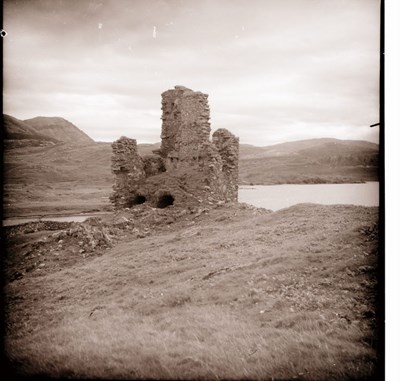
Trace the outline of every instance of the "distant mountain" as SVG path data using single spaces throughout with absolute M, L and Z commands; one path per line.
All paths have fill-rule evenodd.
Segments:
M 289 142 L 282 143 L 264 147 L 259 147 L 246 144 L 240 146 L 240 155 L 241 159 L 250 159 L 281 156 L 318 155 L 326 156 L 328 153 L 332 155 L 354 154 L 354 151 L 366 153 L 378 152 L 379 148 L 377 144 L 365 141 L 349 140 L 343 140 L 331 138 L 322 138 L 318 139 L 312 139 Z
M 72 123 L 60 117 L 35 117 L 35 118 L 24 120 L 24 123 L 28 124 L 32 128 L 39 134 L 45 135 L 52 138 L 56 139 L 62 142 L 67 142 L 77 144 L 77 143 L 82 144 L 94 143 L 94 140 L 91 138 Z
M 245 184 L 271 184 L 294 183 L 331 183 L 360 182 L 378 180 L 379 146 L 374 143 L 363 141 L 343 140 L 328 138 L 322 138 L 283 143 L 265 147 L 256 147 L 249 145 L 240 145 L 240 183 Z
M 28 124 L 23 121 L 8 115 L 3 115 L 4 138 L 8 140 L 24 140 L 42 141 L 46 143 L 51 143 L 53 144 L 58 142 L 58 140 L 43 134 L 38 133 L 35 129 Z
M 32 119 L 20 120 L 8 115 L 3 115 L 4 135 L 5 139 L 9 140 L 12 146 L 21 146 L 26 145 L 37 146 L 50 145 L 62 142 L 65 143 L 71 143 L 75 145 L 88 144 L 93 144 L 94 142 L 91 138 L 74 125 L 63 118 L 55 117 L 37 117 Z

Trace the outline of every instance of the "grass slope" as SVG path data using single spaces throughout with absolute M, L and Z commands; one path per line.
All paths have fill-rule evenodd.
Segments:
M 94 140 L 73 124 L 63 118 L 59 117 L 35 117 L 35 118 L 24 120 L 24 123 L 28 124 L 31 128 L 35 130 L 38 134 L 42 134 L 52 138 L 56 139 L 61 142 L 69 142 L 75 144 L 87 144 L 94 143 Z
M 53 144 L 58 142 L 58 140 L 46 135 L 38 133 L 35 128 L 31 126 L 23 121 L 8 115 L 4 114 L 3 118 L 4 138 L 9 140 L 24 141 L 28 141 L 32 145 L 49 144 Z
M 241 147 L 240 173 L 240 183 L 245 184 L 260 184 L 343 183 L 353 183 L 378 180 L 379 146 L 373 143 L 362 141 L 354 141 L 323 138 L 284 143 L 267 147 L 256 147 L 253 151 L 251 146 Z
M 353 140 L 343 140 L 331 138 L 319 138 L 317 139 L 311 139 L 288 142 L 262 147 L 257 147 L 250 145 L 241 145 L 240 150 L 241 157 L 245 159 L 279 156 L 297 155 L 301 153 L 312 151 L 317 151 L 313 154 L 325 155 L 329 152 L 331 154 L 337 154 L 346 152 L 350 153 L 354 153 L 354 151 L 362 151 L 366 153 L 372 153 L 378 151 L 378 146 L 377 144 L 365 141 Z
M 286 184 L 320 184 L 329 183 L 333 184 L 338 183 L 360 183 L 368 181 L 379 181 L 379 173 L 377 165 L 334 165 L 324 162 L 320 163 L 312 162 L 307 158 L 303 157 L 270 157 L 272 158 L 250 159 L 245 159 L 240 161 L 239 166 L 239 183 L 243 185 L 263 185 Z
M 5 215 L 9 217 L 56 213 L 78 213 L 84 211 L 103 210 L 107 208 L 113 180 L 111 169 L 111 145 L 107 143 L 93 143 L 76 145 L 69 143 L 61 143 L 42 146 L 28 142 L 43 142 L 38 140 L 12 140 L 13 144 L 7 144 L 4 157 L 5 192 L 4 197 Z M 245 145 L 240 147 L 241 157 L 239 164 L 239 179 L 241 184 L 353 183 L 378 180 L 378 169 L 377 162 L 378 146 L 372 143 L 364 142 L 341 141 L 336 139 L 316 139 L 306 141 L 286 143 L 268 147 L 256 147 Z M 160 144 L 138 144 L 138 150 L 141 155 L 151 154 L 154 149 L 158 148 Z M 22 146 L 15 143 L 25 142 Z
M 111 153 L 110 145 L 92 143 L 85 145 L 73 145 L 66 143 L 60 143 L 55 145 L 43 147 L 27 146 L 18 148 L 6 149 L 4 157 L 4 212 L 7 217 L 19 215 L 36 215 L 52 213 L 77 213 L 90 210 L 107 208 L 109 204 L 108 197 L 111 192 L 112 180 L 113 176 L 110 169 Z
M 240 205 L 216 208 L 200 214 L 186 216 L 174 223 L 161 226 L 148 237 L 137 239 L 128 233 L 125 239 L 109 250 L 68 265 L 68 247 L 55 258 L 55 252 L 46 252 L 37 260 L 61 263 L 58 268 L 45 265 L 6 285 L 6 354 L 19 374 L 29 375 L 94 378 L 213 379 L 267 379 L 340 380 L 363 379 L 374 375 L 379 355 L 376 350 L 375 312 L 378 208 L 302 204 L 273 213 Z M 32 231 L 31 240 L 38 234 Z
M 109 197 L 112 189 L 113 175 L 111 171 L 111 143 L 95 143 L 75 145 L 70 143 L 59 143 L 45 146 L 27 145 L 12 148 L 6 145 L 4 160 L 4 212 L 6 217 L 52 214 L 57 213 L 79 213 L 85 211 L 104 210 L 109 208 Z M 139 154 L 144 155 L 151 154 L 152 150 L 157 148 L 159 144 L 143 144 L 138 146 Z

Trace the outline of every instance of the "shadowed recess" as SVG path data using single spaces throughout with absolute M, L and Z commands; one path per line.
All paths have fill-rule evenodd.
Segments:
M 132 199 L 130 203 L 130 207 L 131 206 L 142 204 L 146 202 L 146 197 L 142 195 L 138 195 L 133 198 Z
M 165 208 L 168 206 L 173 205 L 174 201 L 174 197 L 173 196 L 169 194 L 164 194 L 166 195 L 161 196 L 158 201 L 157 203 L 157 207 L 160 208 Z

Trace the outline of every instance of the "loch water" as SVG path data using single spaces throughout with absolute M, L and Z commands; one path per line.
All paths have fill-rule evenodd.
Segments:
M 301 203 L 313 203 L 329 205 L 334 204 L 342 204 L 368 206 L 379 206 L 379 182 L 365 182 L 367 183 L 347 184 L 293 184 L 273 185 L 239 186 L 239 202 L 244 202 L 259 207 L 269 209 L 274 211 Z

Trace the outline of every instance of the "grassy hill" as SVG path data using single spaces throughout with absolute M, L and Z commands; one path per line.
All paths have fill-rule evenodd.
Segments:
M 376 312 L 377 231 L 378 208 L 302 204 L 273 213 L 240 205 L 201 210 L 193 214 L 172 208 L 152 211 L 146 207 L 114 216 L 107 231 L 114 244 L 107 249 L 79 250 L 81 239 L 73 225 L 62 235 L 56 231 L 39 231 L 32 225 L 10 228 L 8 232 L 10 244 L 6 276 L 6 353 L 13 367 L 23 375 L 81 378 L 166 379 L 252 379 L 350 380 L 373 379 L 379 359 Z M 137 234 L 138 229 L 143 230 L 140 217 L 144 212 L 155 221 L 143 234 Z M 98 229 L 94 223 L 87 223 L 82 232 Z
M 37 117 L 23 121 L 8 115 L 3 115 L 4 134 L 6 140 L 12 140 L 11 144 L 22 146 L 40 145 L 41 146 L 52 143 L 67 142 L 71 143 L 74 145 L 95 143 L 92 139 L 77 127 L 65 119 L 58 117 Z
M 34 222 L 4 229 L 6 246 L 4 273 L 5 353 L 12 369 L 22 376 L 94 379 L 267 379 L 336 380 L 377 379 L 376 374 L 382 364 L 381 312 L 377 308 L 379 259 L 377 207 L 333 206 L 302 204 L 274 212 L 239 204 L 205 207 L 156 209 L 143 205 L 79 223 Z M 108 210 L 113 176 L 110 168 L 111 148 L 110 143 L 59 141 L 61 135 L 54 135 L 9 117 L 5 150 L 5 176 L 4 199 L 6 216 L 59 214 Z M 318 177 L 320 181 L 357 181 L 376 177 L 377 146 L 367 143 L 320 139 L 266 147 L 241 146 L 240 175 L 243 183 L 256 183 L 306 181 Z M 151 153 L 158 145 L 138 145 L 142 156 Z
M 377 144 L 365 141 L 349 140 L 343 140 L 331 138 L 319 138 L 282 143 L 264 147 L 255 147 L 251 145 L 241 145 L 240 155 L 244 159 L 250 159 L 268 157 L 272 157 L 293 155 L 297 156 L 308 153 L 311 154 L 317 158 L 318 156 L 352 154 L 355 150 L 365 154 L 376 153 L 378 146 Z
M 28 124 L 23 121 L 8 115 L 3 115 L 4 138 L 8 141 L 8 145 L 13 144 L 14 146 L 31 145 L 29 146 L 44 145 L 53 144 L 58 142 L 58 140 L 52 137 L 37 132 L 37 130 Z
M 5 185 L 4 203 L 6 216 L 24 215 L 101 210 L 109 207 L 108 197 L 111 192 L 113 177 L 111 170 L 111 143 L 96 143 L 75 126 L 61 118 L 46 118 L 40 117 L 22 121 L 6 115 L 4 119 L 5 125 L 5 139 L 4 171 Z M 265 147 L 256 147 L 249 145 L 240 145 L 239 179 L 241 184 L 331 183 L 351 183 L 378 180 L 378 145 L 361 141 L 345 141 L 334 139 L 313 139 L 303 141 L 291 142 Z M 159 143 L 153 144 L 138 144 L 138 150 L 141 155 L 151 154 L 153 150 L 159 148 Z
M 94 143 L 93 139 L 92 139 L 86 134 L 81 130 L 70 122 L 63 118 L 57 117 L 35 117 L 35 118 L 24 120 L 24 123 L 28 124 L 32 128 L 38 133 L 51 137 L 59 141 L 64 142 L 69 142 L 75 144 L 83 144 Z
M 85 210 L 102 209 L 108 206 L 108 196 L 111 192 L 112 176 L 110 167 L 111 153 L 111 148 L 109 144 L 90 143 L 86 145 L 72 145 L 68 143 L 59 143 L 51 145 L 37 146 L 24 145 L 12 148 L 6 148 L 4 158 L 4 211 L 6 216 L 21 215 L 36 215 L 61 212 L 77 213 Z
M 377 181 L 379 177 L 379 145 L 369 142 L 332 139 L 323 138 L 284 143 L 266 147 L 257 147 L 247 146 L 241 147 L 240 172 L 240 183 L 245 184 L 285 184 L 290 183 L 294 184 L 309 183 L 350 183 L 370 181 Z
M 96 143 L 75 126 L 62 118 L 39 117 L 23 121 L 17 119 L 11 116 L 4 115 L 4 185 L 4 212 L 6 217 L 18 215 L 36 215 L 64 213 L 78 213 L 84 211 L 104 210 L 110 207 L 108 197 L 111 192 L 113 177 L 111 170 L 111 143 Z M 143 155 L 150 154 L 152 150 L 158 148 L 159 144 L 144 144 L 139 146 L 139 152 Z

